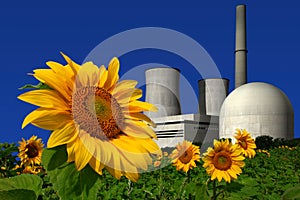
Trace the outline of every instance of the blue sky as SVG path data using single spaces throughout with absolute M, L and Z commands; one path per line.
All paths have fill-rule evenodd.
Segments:
M 298 92 L 300 44 L 300 1 L 223 1 L 213 0 L 211 1 L 191 1 L 187 4 L 182 1 L 146 1 L 113 1 L 104 3 L 96 1 L 80 2 L 58 2 L 53 1 L 46 3 L 39 1 L 2 2 L 0 8 L 0 47 L 1 69 L 2 78 L 0 80 L 2 90 L 0 111 L 1 115 L 0 142 L 16 142 L 23 137 L 28 138 L 35 133 L 46 141 L 50 133 L 34 127 L 30 125 L 22 130 L 21 125 L 24 118 L 34 107 L 18 100 L 17 96 L 22 93 L 18 88 L 28 83 L 36 84 L 36 80 L 26 74 L 37 68 L 46 68 L 45 62 L 50 60 L 64 62 L 59 52 L 64 52 L 80 64 L 92 50 L 101 42 L 114 35 L 127 30 L 143 27 L 161 27 L 177 31 L 186 35 L 198 42 L 209 54 L 217 66 L 222 77 L 230 79 L 230 91 L 232 91 L 234 83 L 234 56 L 235 8 L 236 4 L 247 4 L 248 82 L 262 81 L 273 84 L 282 90 L 289 98 L 293 106 L 295 114 L 295 137 L 300 137 L 300 127 L 298 122 L 300 117 L 299 93 Z M 197 80 L 201 79 L 190 64 L 176 55 L 165 51 L 149 49 L 132 51 L 120 57 L 121 65 L 121 76 L 133 67 L 149 63 L 155 63 L 180 68 L 197 94 Z M 194 108 L 196 113 L 198 108 Z

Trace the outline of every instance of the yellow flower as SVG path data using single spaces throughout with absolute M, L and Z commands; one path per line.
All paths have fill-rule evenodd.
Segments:
M 217 178 L 219 182 L 223 179 L 227 182 L 231 182 L 231 180 L 236 179 L 238 174 L 242 173 L 241 167 L 242 167 L 246 164 L 242 161 L 246 158 L 242 155 L 241 147 L 240 149 L 237 144 L 233 145 L 227 138 L 226 140 L 220 141 L 214 140 L 214 148 L 209 147 L 206 153 L 204 153 L 204 157 L 202 159 L 204 162 L 203 167 L 207 169 L 206 170 L 207 174 L 211 176 L 211 180 L 213 180 Z
M 81 67 L 65 55 L 63 55 L 68 64 L 64 66 L 55 62 L 46 62 L 51 69 L 35 69 L 33 76 L 41 82 L 53 89 L 44 89 L 34 90 L 21 95 L 17 98 L 40 107 L 29 114 L 24 120 L 22 127 L 30 123 L 41 128 L 53 131 L 46 146 L 50 148 L 66 144 L 68 156 L 68 162 L 74 161 L 76 166 L 77 170 L 82 170 L 88 163 L 100 176 L 104 167 L 115 177 L 120 179 L 123 174 L 130 180 L 137 181 L 139 174 L 139 169 L 146 170 L 148 166 L 153 162 L 150 154 L 161 151 L 152 138 L 157 138 L 155 133 L 149 125 L 154 126 L 154 124 L 142 111 L 156 111 L 157 109 L 154 105 L 136 100 L 142 97 L 142 90 L 135 88 L 137 82 L 133 80 L 124 80 L 119 82 L 119 61 L 116 57 L 109 62 L 108 71 L 103 65 L 99 68 L 91 62 L 84 63 Z
M 262 153 L 264 153 L 269 157 L 270 157 L 270 153 L 266 150 L 262 150 Z
M 236 129 L 236 135 L 235 137 L 237 141 L 236 140 L 236 144 L 238 144 L 240 146 L 245 157 L 247 157 L 251 158 L 255 156 L 255 150 L 254 150 L 256 147 L 255 141 L 251 136 L 245 129 L 241 130 L 242 129 Z
M 33 136 L 28 140 L 27 141 L 23 138 L 22 137 L 22 141 L 19 142 L 19 152 L 18 157 L 20 158 L 21 162 L 21 166 L 24 165 L 36 165 L 34 164 L 40 165 L 41 163 L 41 157 L 43 149 L 44 144 L 42 142 L 41 138 L 37 139 L 37 136 Z
M 12 170 L 16 170 L 22 167 L 18 165 L 18 164 L 16 165 L 15 166 Z
M 162 158 L 162 154 L 161 153 L 156 155 L 156 160 L 161 160 Z
M 196 167 L 196 165 L 195 161 L 200 161 L 200 151 L 199 147 L 192 144 L 192 143 L 185 140 L 180 144 L 179 142 L 178 144 L 169 157 L 173 159 L 172 162 L 175 167 L 176 165 L 176 170 L 181 170 L 185 172 L 187 172 L 194 167 Z
M 168 156 L 168 152 L 163 152 L 163 156 L 166 157 Z
M 35 165 L 31 166 L 33 165 L 28 165 L 27 167 L 26 165 L 22 172 L 24 174 L 29 174 L 27 173 L 32 174 L 37 174 L 41 172 L 42 170 L 42 166 L 33 166 Z
M 153 165 L 155 166 L 153 167 L 159 167 L 161 165 L 161 161 L 157 160 L 158 161 L 155 161 Z

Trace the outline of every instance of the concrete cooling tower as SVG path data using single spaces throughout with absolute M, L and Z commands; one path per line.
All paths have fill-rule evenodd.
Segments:
M 228 93 L 229 81 L 228 79 L 214 78 L 211 78 L 207 79 L 203 79 L 198 81 L 199 95 L 199 111 L 200 115 L 208 115 L 219 116 L 220 109 L 222 105 L 222 104 L 226 97 Z
M 278 88 L 270 84 L 259 82 L 245 84 L 234 90 L 226 99 L 221 107 L 219 123 L 220 138 L 233 138 L 234 133 L 236 128 L 246 129 L 254 137 L 266 135 L 276 138 L 294 139 L 294 114 L 292 106 L 287 96 Z
M 180 72 L 178 69 L 170 68 L 153 68 L 146 71 L 146 101 L 158 107 L 158 112 L 145 112 L 145 114 L 151 117 L 161 117 L 168 116 L 177 115 L 181 114 L 180 100 L 179 91 L 179 86 Z

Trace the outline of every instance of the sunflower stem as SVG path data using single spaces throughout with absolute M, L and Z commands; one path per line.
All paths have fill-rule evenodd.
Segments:
M 217 195 L 216 194 L 216 188 L 217 190 L 216 185 L 216 178 L 213 182 L 213 195 L 212 199 L 215 200 L 216 200 Z

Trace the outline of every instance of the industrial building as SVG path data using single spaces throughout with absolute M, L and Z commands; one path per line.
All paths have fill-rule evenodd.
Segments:
M 247 57 L 246 34 L 246 9 L 245 5 L 238 5 L 236 8 L 236 32 L 235 36 L 236 40 L 235 49 L 235 89 L 228 95 L 229 80 L 224 78 L 213 78 L 199 80 L 198 84 L 199 92 L 199 113 L 191 114 L 181 114 L 180 95 L 179 87 L 180 73 L 179 69 L 167 68 L 153 68 L 146 71 L 146 101 L 157 106 L 159 111 L 155 113 L 147 113 L 157 125 L 155 131 L 158 137 L 157 143 L 161 147 L 173 147 L 180 141 L 187 140 L 202 144 L 201 151 L 205 150 L 207 147 L 212 145 L 213 139 L 226 138 L 230 138 L 234 140 L 235 128 L 245 129 L 255 137 L 263 135 L 268 135 L 274 138 L 281 138 L 290 139 L 294 138 L 294 112 L 288 97 L 279 89 L 272 85 L 263 82 L 247 83 Z

